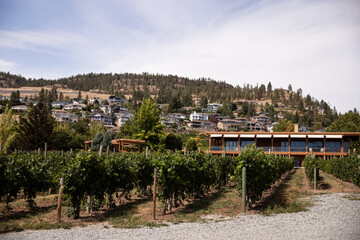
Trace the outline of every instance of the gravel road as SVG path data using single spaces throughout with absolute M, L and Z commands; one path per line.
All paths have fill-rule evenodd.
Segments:
M 279 214 L 270 216 L 256 215 L 241 215 L 228 221 L 212 221 L 205 223 L 185 223 L 156 228 L 150 228 L 146 227 L 137 229 L 104 228 L 100 225 L 94 225 L 82 228 L 62 229 L 34 231 L 26 231 L 15 233 L 0 235 L 0 239 L 80 239 L 175 239 L 266 239 L 360 239 L 360 201 L 351 200 L 344 198 L 345 194 L 323 194 L 314 196 L 309 199 L 314 202 L 314 206 L 305 212 L 286 214 Z

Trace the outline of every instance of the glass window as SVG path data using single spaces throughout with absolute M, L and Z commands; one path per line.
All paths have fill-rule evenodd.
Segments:
M 216 151 L 222 151 L 222 138 L 211 138 L 211 150 Z
M 310 152 L 310 148 L 311 148 L 313 152 L 321 152 L 321 150 L 324 146 L 323 144 L 323 140 L 310 140 L 309 138 L 308 143 L 308 148 Z
M 241 149 L 243 149 L 247 146 L 249 146 L 255 144 L 255 139 L 241 139 Z
M 344 153 L 347 153 L 350 147 L 350 142 L 348 141 L 344 141 L 343 144 L 343 149 Z
M 306 144 L 305 139 L 301 140 L 291 140 L 290 148 L 291 152 L 306 152 Z
M 325 151 L 328 152 L 341 152 L 341 141 L 339 140 L 326 140 L 325 145 Z
M 272 144 L 271 139 L 263 139 L 259 138 L 258 140 L 257 138 L 257 147 L 258 149 L 262 149 L 267 152 L 270 150 L 272 150 Z
M 239 143 L 237 139 L 232 139 L 230 140 L 225 140 L 225 151 L 238 151 L 238 147 Z
M 274 139 L 274 151 L 277 152 L 288 152 L 289 150 L 289 146 L 288 139 Z

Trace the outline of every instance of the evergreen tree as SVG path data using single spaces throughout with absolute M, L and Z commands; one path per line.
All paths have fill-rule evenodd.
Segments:
M 200 102 L 200 106 L 203 108 L 206 108 L 208 103 L 208 98 L 204 95 L 202 95 L 201 98 Z
M 48 109 L 45 105 L 43 101 L 40 100 L 28 113 L 27 117 L 20 117 L 20 121 L 17 130 L 19 134 L 19 138 L 18 139 L 20 148 L 28 150 L 33 150 L 39 148 L 44 148 L 44 144 L 47 143 L 50 145 L 52 141 L 53 133 L 55 122 L 54 118 L 52 118 Z

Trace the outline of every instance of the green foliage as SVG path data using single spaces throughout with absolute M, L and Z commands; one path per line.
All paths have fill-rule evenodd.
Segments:
M 242 168 L 246 166 L 246 187 L 247 197 L 253 202 L 259 199 L 264 191 L 267 189 L 288 170 L 292 169 L 293 165 L 293 160 L 285 157 L 270 155 L 265 155 L 263 151 L 259 149 L 255 149 L 255 145 L 250 147 L 247 147 L 245 151 L 241 153 L 239 157 L 236 157 L 238 161 L 234 173 L 234 179 L 237 185 L 238 190 L 241 194 L 242 186 Z
M 359 113 L 350 111 L 349 112 L 339 116 L 339 118 L 335 121 L 333 122 L 327 130 L 329 132 L 360 132 L 360 117 Z
M 103 152 L 105 152 L 107 148 L 107 146 L 111 146 L 111 140 L 115 139 L 116 135 L 112 132 L 99 132 L 93 140 L 91 144 L 91 149 L 94 150 L 99 150 L 101 145 L 103 146 L 102 149 Z
M 321 169 L 322 170 L 344 181 L 351 182 L 360 187 L 360 160 L 359 155 L 355 154 L 351 154 L 351 155 L 344 157 L 339 158 L 335 157 L 330 159 L 326 161 L 322 160 L 319 160 L 319 165 Z
M 284 119 L 280 119 L 277 125 L 274 126 L 273 131 L 276 132 L 292 132 L 294 130 L 293 127 L 293 123 L 289 120 Z
M 16 136 L 17 134 L 15 124 L 16 123 L 13 117 L 13 113 L 9 106 L 7 105 L 4 112 L 1 116 L 0 127 L 0 143 L 1 143 L 3 147 L 8 147 L 8 148 L 12 145 L 13 145 L 16 140 Z
M 182 140 L 179 134 L 170 133 L 166 135 L 165 140 L 165 148 L 173 151 L 177 150 L 181 150 L 182 148 Z
M 95 196 L 96 199 L 103 200 L 106 187 L 106 170 L 105 166 L 104 161 L 101 157 L 99 157 L 94 153 L 90 153 L 85 155 L 79 154 L 75 157 L 71 163 L 66 167 L 64 175 L 64 193 L 69 195 L 72 207 L 74 210 L 74 217 L 79 218 L 81 200 L 87 195 L 91 196 Z
M 133 138 L 146 140 L 149 145 L 154 149 L 156 148 L 160 141 L 160 137 L 163 133 L 163 126 L 160 121 L 160 110 L 157 104 L 150 99 L 145 99 L 142 104 L 140 108 L 134 113 L 134 118 L 126 122 L 121 128 L 121 132 L 124 136 Z
M 313 156 L 309 155 L 304 159 L 304 165 L 306 174 L 309 180 L 312 181 L 314 180 L 314 168 L 316 168 L 316 173 L 317 179 L 316 179 L 317 181 L 320 180 L 319 175 L 319 164 L 321 160 L 320 158 L 317 158 Z
M 195 138 L 189 138 L 186 142 L 185 146 L 187 151 L 197 151 L 197 142 Z
M 20 117 L 20 121 L 17 127 L 17 131 L 19 134 L 18 140 L 19 144 L 19 148 L 23 149 L 30 150 L 36 149 L 40 147 L 43 147 L 45 143 L 51 143 L 53 136 L 53 131 L 55 124 L 54 118 L 52 118 L 48 109 L 43 102 L 39 101 L 28 113 L 27 117 Z

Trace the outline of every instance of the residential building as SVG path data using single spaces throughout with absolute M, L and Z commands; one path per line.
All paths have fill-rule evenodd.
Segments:
M 62 108 L 68 104 L 67 102 L 59 101 L 54 101 L 51 103 L 53 109 L 54 108 Z
M 94 98 L 90 98 L 89 102 L 92 104 L 93 104 L 97 101 L 99 104 L 102 100 L 103 99 L 96 97 L 92 97 Z
M 264 126 L 258 122 L 256 121 L 248 121 L 247 124 L 247 126 L 250 132 L 256 131 L 257 132 L 263 131 L 265 130 L 265 126 Z
M 216 123 L 214 123 L 207 121 L 192 121 L 187 123 L 187 127 L 192 129 L 196 129 L 211 130 L 215 130 L 216 128 Z
M 360 132 L 343 132 L 321 133 L 294 133 L 296 132 L 250 133 L 228 132 L 227 133 L 219 132 L 210 132 L 206 133 L 209 137 L 209 153 L 214 154 L 222 154 L 225 150 L 225 154 L 236 155 L 247 146 L 255 144 L 256 149 L 263 149 L 265 154 L 280 154 L 284 156 L 291 157 L 295 159 L 294 165 L 298 167 L 303 166 L 303 161 L 306 156 L 312 154 L 316 157 L 320 157 L 325 160 L 334 157 L 346 156 L 351 151 L 350 146 L 351 142 L 359 141 L 360 136 Z
M 109 105 L 101 105 L 100 107 L 101 111 L 102 111 L 106 114 L 111 115 L 113 111 L 113 108 Z
M 105 125 L 112 125 L 112 120 L 110 116 L 104 113 L 96 113 L 94 114 L 89 117 L 90 119 L 90 121 L 95 122 L 99 122 Z
M 132 113 L 130 112 L 124 112 L 122 113 L 115 113 L 115 115 L 117 118 L 117 125 L 121 127 L 122 126 L 129 120 L 134 117 Z
M 168 119 L 173 119 L 178 122 L 180 121 L 184 121 L 186 119 L 186 115 L 181 113 L 172 113 L 168 114 Z
M 110 105 L 114 105 L 121 104 L 125 102 L 126 102 L 126 100 L 122 98 L 114 96 L 109 96 L 107 100 L 109 104 Z
M 63 110 L 53 110 L 52 112 L 52 116 L 54 117 L 57 122 L 78 122 L 79 120 L 79 116 L 75 114 L 72 114 Z
M 78 109 L 80 110 L 86 107 L 86 105 L 84 104 L 76 104 L 75 103 L 71 104 L 65 105 L 63 109 L 66 110 Z
M 190 121 L 208 121 L 208 114 L 204 113 L 197 113 L 195 110 L 194 112 L 190 114 Z
M 261 116 L 257 116 L 253 118 L 254 121 L 259 123 L 263 125 L 263 126 L 270 125 L 271 125 L 272 120 L 271 119 L 271 118 L 264 115 L 259 115 Z
M 240 121 L 233 119 L 223 119 L 217 123 L 217 127 L 219 130 L 226 131 L 236 131 L 241 130 L 243 126 L 241 126 Z
M 211 103 L 207 104 L 206 112 L 212 112 L 216 113 L 218 108 L 221 106 L 223 106 L 222 104 L 218 103 Z
M 24 112 L 28 111 L 28 107 L 25 105 L 16 105 L 18 106 L 13 106 L 12 105 L 11 110 L 18 111 L 24 111 Z

